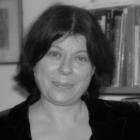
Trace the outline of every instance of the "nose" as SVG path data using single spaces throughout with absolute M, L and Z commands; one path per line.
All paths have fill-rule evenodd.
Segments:
M 72 60 L 69 58 L 65 58 L 67 57 L 63 58 L 63 60 L 62 60 L 59 68 L 59 72 L 64 75 L 68 75 L 72 74 L 73 69 L 72 66 Z

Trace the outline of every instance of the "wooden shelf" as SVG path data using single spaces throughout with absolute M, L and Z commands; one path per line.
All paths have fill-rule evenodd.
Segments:
M 133 88 L 129 87 L 108 87 L 101 89 L 101 91 L 100 92 L 104 95 L 124 95 L 122 96 L 127 95 L 136 95 L 134 96 L 139 95 L 140 97 L 140 88 L 136 87 Z

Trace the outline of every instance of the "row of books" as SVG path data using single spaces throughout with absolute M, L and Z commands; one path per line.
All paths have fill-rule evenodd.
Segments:
M 91 11 L 97 18 L 100 24 L 103 31 L 107 37 L 110 41 L 114 50 L 116 61 L 116 66 L 113 81 L 112 87 L 140 87 L 140 7 L 136 6 L 129 6 L 125 7 L 116 7 L 105 9 L 93 10 Z

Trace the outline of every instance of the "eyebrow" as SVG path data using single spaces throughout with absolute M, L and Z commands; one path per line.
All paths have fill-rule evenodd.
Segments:
M 56 45 L 52 45 L 51 48 L 56 48 L 60 50 L 64 50 L 62 48 Z
M 87 53 L 87 50 L 80 50 L 78 51 L 76 52 L 78 53 Z
M 55 48 L 63 51 L 63 49 L 57 45 L 52 45 L 52 48 Z M 75 53 L 87 53 L 87 50 L 83 49 L 84 50 L 79 50 Z

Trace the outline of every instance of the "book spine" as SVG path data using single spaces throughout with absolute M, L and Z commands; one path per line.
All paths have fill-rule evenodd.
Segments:
M 135 13 L 133 14 L 135 14 L 134 29 L 134 55 L 133 56 L 134 60 L 133 58 L 134 68 L 133 78 L 134 80 L 134 86 L 137 87 L 139 86 L 139 48 L 140 50 L 139 39 L 140 37 L 139 32 L 140 28 L 139 30 L 139 8 L 137 7 L 135 7 Z
M 112 33 L 113 29 L 113 25 L 114 15 L 114 10 L 112 9 L 107 9 L 109 10 L 105 10 L 106 19 L 105 26 L 105 32 L 106 36 L 108 39 L 108 40 L 112 42 L 112 37 L 113 31 Z
M 127 27 L 126 25 L 128 17 L 128 8 L 124 8 L 123 10 L 122 21 L 121 33 L 120 46 L 120 66 L 119 79 L 119 83 L 120 87 L 125 86 L 126 84 L 126 76 L 127 78 L 126 71 L 126 65 L 127 61 L 126 54 L 127 56 L 126 51 L 127 47 L 126 45 Z
M 126 82 L 127 82 L 126 85 L 128 87 L 133 87 L 134 85 L 134 81 L 133 77 L 134 69 L 133 58 L 134 48 L 133 50 L 134 46 L 134 27 L 133 29 L 134 25 L 134 21 L 135 17 L 134 11 L 134 7 L 128 7 L 128 15 L 127 26 L 126 24 L 127 28 L 127 33 L 126 44 L 127 50 L 125 51 L 127 51 L 126 55 L 127 53 L 126 58 L 127 58 L 126 67 L 127 68 L 126 71 L 127 76 L 126 79 L 127 77 Z
M 113 43 L 115 58 L 115 69 L 114 76 L 112 84 L 112 87 L 119 87 L 119 78 L 120 64 L 120 39 L 121 29 L 122 15 L 122 11 L 120 14 L 115 16 L 115 18 L 114 23 L 115 21 L 114 30 L 114 43 Z

